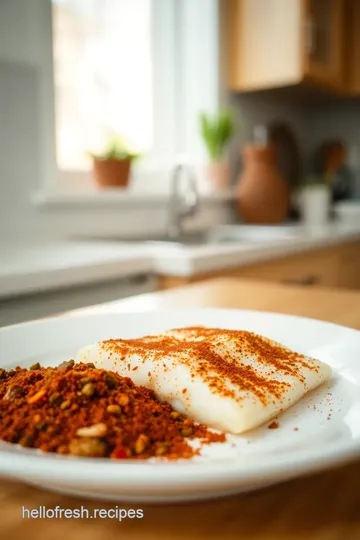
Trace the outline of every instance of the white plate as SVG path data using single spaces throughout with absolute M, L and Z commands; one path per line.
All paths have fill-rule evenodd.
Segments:
M 84 317 L 65 317 L 7 327 L 0 330 L 0 366 L 10 368 L 17 365 L 28 366 L 38 360 L 43 365 L 52 365 L 72 357 L 81 346 L 103 339 L 120 337 L 131 338 L 180 326 L 199 325 L 251 330 L 276 340 L 297 351 L 330 363 L 335 373 L 332 381 L 324 387 L 310 394 L 278 418 L 279 429 L 271 430 L 264 426 L 248 434 L 232 438 L 230 443 L 211 445 L 202 457 L 183 463 L 116 462 L 103 459 L 85 459 L 45 454 L 0 442 L 0 474 L 60 492 L 115 501 L 164 502 L 205 499 L 250 490 L 343 463 L 360 455 L 360 332 L 328 323 L 297 317 L 253 311 L 209 309 L 193 309 L 163 312 L 106 314 Z

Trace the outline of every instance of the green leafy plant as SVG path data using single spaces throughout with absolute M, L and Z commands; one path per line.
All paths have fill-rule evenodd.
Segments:
M 213 116 L 203 113 L 200 117 L 201 134 L 210 157 L 213 160 L 219 160 L 223 155 L 229 142 L 235 131 L 235 123 L 234 116 L 231 111 L 224 110 Z
M 90 153 L 90 157 L 96 160 L 102 160 L 102 161 L 111 159 L 120 160 L 128 160 L 132 161 L 139 158 L 141 155 L 131 152 L 130 150 L 122 138 L 113 136 L 110 140 L 102 153 L 96 154 Z

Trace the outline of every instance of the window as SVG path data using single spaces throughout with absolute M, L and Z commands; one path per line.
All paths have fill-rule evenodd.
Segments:
M 87 153 L 101 150 L 112 132 L 121 135 L 134 150 L 144 155 L 138 167 L 159 168 L 173 162 L 179 154 L 186 154 L 192 161 L 199 161 L 204 151 L 199 137 L 198 114 L 203 109 L 210 111 L 218 107 L 218 0 L 52 0 L 53 34 L 53 62 L 55 95 L 56 155 L 58 169 L 64 173 L 90 169 L 91 162 Z
M 152 145 L 153 108 L 152 103 L 152 64 L 151 45 L 152 21 L 151 0 L 54 0 L 53 13 L 54 71 L 57 160 L 60 169 L 87 169 L 88 162 L 87 152 L 101 151 L 111 133 L 121 134 L 135 152 L 148 152 Z

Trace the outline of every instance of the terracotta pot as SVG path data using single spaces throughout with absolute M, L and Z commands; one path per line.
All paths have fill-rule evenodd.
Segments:
M 129 185 L 129 181 L 131 161 L 130 159 L 119 160 L 111 158 L 106 160 L 94 160 L 93 165 L 93 171 L 95 179 L 98 185 L 103 188 L 110 187 L 119 187 L 124 188 Z
M 244 169 L 239 178 L 239 183 L 237 191 L 237 207 L 241 217 L 246 223 L 261 224 L 273 224 L 283 221 L 287 217 L 289 205 L 289 189 L 287 183 L 278 170 L 276 166 L 276 156 L 274 148 L 270 146 L 247 146 L 244 150 Z
M 207 167 L 206 172 L 207 176 L 212 183 L 215 189 L 219 190 L 226 189 L 229 184 L 229 166 L 227 162 L 219 161 L 214 161 L 209 163 Z

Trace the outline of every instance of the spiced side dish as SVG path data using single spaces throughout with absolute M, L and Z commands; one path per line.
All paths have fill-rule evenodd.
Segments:
M 0 439 L 26 447 L 39 449 L 43 451 L 85 457 L 107 457 L 117 459 L 145 459 L 156 457 L 171 459 L 188 459 L 199 454 L 199 449 L 193 448 L 188 441 L 198 439 L 204 444 L 226 441 L 226 434 L 210 432 L 206 426 L 197 423 L 172 409 L 170 404 L 157 400 L 153 391 L 141 386 L 136 386 L 131 380 L 116 373 L 97 368 L 92 364 L 77 364 L 71 360 L 56 367 L 42 367 L 37 363 L 28 369 L 18 368 L 8 371 L 0 368 Z

